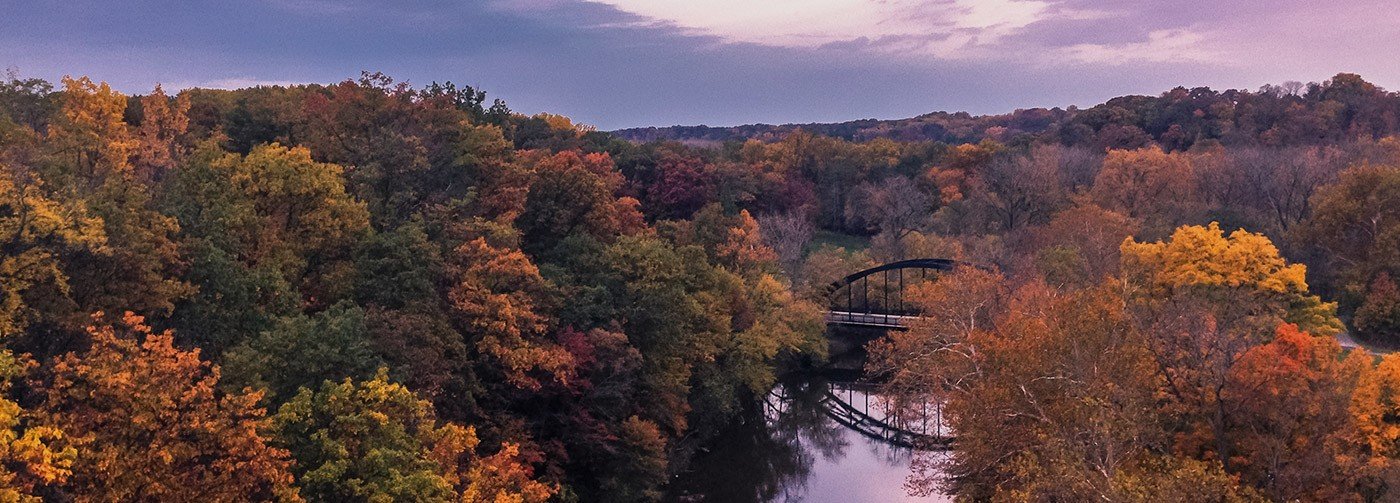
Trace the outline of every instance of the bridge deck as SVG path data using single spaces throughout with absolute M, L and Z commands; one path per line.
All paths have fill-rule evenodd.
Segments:
M 826 324 L 845 325 L 863 327 L 883 328 L 897 330 L 906 330 L 910 322 L 921 318 L 917 316 L 841 311 L 825 311 L 823 313 Z

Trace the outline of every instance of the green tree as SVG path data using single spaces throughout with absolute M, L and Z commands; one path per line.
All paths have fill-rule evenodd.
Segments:
M 447 268 L 439 251 L 439 245 L 429 240 L 422 223 L 412 222 L 378 234 L 364 241 L 355 255 L 356 274 L 355 295 L 357 302 L 366 306 L 366 320 L 374 348 L 388 363 L 395 378 L 423 396 L 438 399 L 447 387 L 454 386 L 467 362 L 466 349 L 462 335 L 455 330 L 443 305 L 445 300 L 440 283 L 444 280 Z
M 230 349 L 224 356 L 224 368 L 229 385 L 235 389 L 245 387 L 267 390 L 269 399 L 274 403 L 280 403 L 292 397 L 300 387 L 315 387 L 320 381 L 347 378 L 361 379 L 370 377 L 383 363 L 373 350 L 364 310 L 345 300 L 313 316 L 296 315 L 278 319 L 271 328 Z
M 1384 324 L 1371 324 L 1369 320 L 1376 320 L 1374 314 L 1384 310 L 1376 307 L 1386 302 L 1383 295 L 1370 295 L 1377 285 L 1385 286 L 1379 279 L 1381 273 L 1393 278 L 1400 273 L 1400 169 L 1394 166 L 1362 164 L 1345 170 L 1336 183 L 1320 189 L 1313 200 L 1313 215 L 1299 228 L 1299 236 L 1327 252 L 1325 257 L 1338 274 L 1335 287 L 1346 309 L 1356 310 L 1361 319 L 1369 321 L 1365 327 L 1357 326 L 1366 335 L 1394 341 L 1400 335 L 1386 329 Z
M 656 425 L 633 416 L 623 421 L 618 436 L 618 454 L 605 472 L 607 477 L 601 482 L 601 501 L 622 502 L 657 500 L 662 496 L 659 486 L 666 474 L 665 441 Z
M 324 382 L 318 390 L 305 389 L 279 409 L 273 420 L 281 442 L 292 452 L 297 462 L 295 472 L 303 495 L 310 501 L 506 501 L 543 502 L 554 490 L 534 480 L 527 465 L 521 465 L 509 443 L 496 456 L 476 457 L 473 452 L 478 443 L 473 429 L 450 424 L 439 424 L 430 404 L 399 384 L 390 383 L 382 370 L 374 379 L 363 381 Z
M 336 288 L 329 284 L 311 286 L 305 283 L 334 283 L 336 274 L 346 274 L 344 258 L 368 228 L 368 214 L 364 206 L 345 191 L 342 166 L 315 162 L 306 148 L 289 148 L 274 144 L 255 147 L 245 158 L 225 157 L 223 161 L 234 183 L 252 203 L 254 213 L 258 216 L 257 227 L 247 231 L 254 237 L 241 252 L 251 264 L 274 263 L 286 276 L 310 291 L 302 291 L 308 295 L 332 294 Z
M 200 287 L 199 294 L 182 307 L 178 325 L 206 339 L 196 342 L 217 353 L 253 334 L 268 329 L 273 318 L 292 314 L 304 308 L 324 307 L 351 295 L 354 275 L 351 253 L 369 227 L 365 207 L 345 192 L 341 167 L 313 161 L 306 149 L 266 145 L 256 147 L 246 156 L 225 153 L 214 144 L 205 142 L 192 156 L 190 164 L 176 171 L 167 184 L 162 206 L 184 226 L 183 244 L 194 265 L 190 279 Z

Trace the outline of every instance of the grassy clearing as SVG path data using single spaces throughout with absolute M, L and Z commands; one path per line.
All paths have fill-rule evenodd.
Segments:
M 867 237 L 846 234 L 824 230 L 819 230 L 814 233 L 813 238 L 805 249 L 805 253 L 808 254 L 825 246 L 836 247 L 840 247 L 852 252 L 865 250 L 869 248 L 871 240 Z

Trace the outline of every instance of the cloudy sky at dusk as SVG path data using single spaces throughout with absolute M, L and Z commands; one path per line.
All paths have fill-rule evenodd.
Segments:
M 333 82 L 373 69 L 416 84 L 446 80 L 478 86 L 523 112 L 552 111 L 607 129 L 644 125 L 773 123 L 907 117 L 935 110 L 995 113 L 1032 106 L 1091 105 L 1121 94 L 1157 93 L 1177 85 L 1254 89 L 1264 83 L 1323 80 L 1340 71 L 1355 72 L 1388 89 L 1400 89 L 1400 14 L 1390 0 L 1179 0 L 769 0 L 761 2 L 742 0 L 282 0 L 204 1 L 0 0 L 0 67 L 12 67 L 24 76 L 89 75 L 129 92 L 145 92 L 158 81 L 169 87 L 236 87 L 266 83 Z

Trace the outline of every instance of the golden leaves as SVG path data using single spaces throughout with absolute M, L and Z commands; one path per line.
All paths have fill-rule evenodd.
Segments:
M 1287 321 L 1298 323 L 1308 331 L 1321 335 L 1333 335 L 1342 328 L 1335 316 L 1335 304 L 1322 302 L 1308 291 L 1305 265 L 1287 263 L 1267 237 L 1239 229 L 1226 236 L 1216 222 L 1206 227 L 1186 226 L 1178 228 L 1167 242 L 1140 243 L 1129 237 L 1121 245 L 1122 274 L 1130 283 L 1144 289 L 1140 294 L 1146 298 L 1166 298 L 1182 294 L 1225 291 L 1276 307 Z

